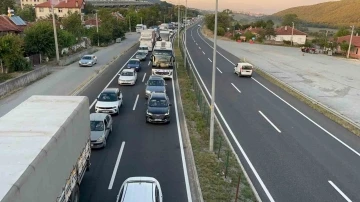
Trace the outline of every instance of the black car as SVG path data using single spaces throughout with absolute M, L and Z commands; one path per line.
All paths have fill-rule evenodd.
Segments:
M 170 108 L 171 104 L 168 97 L 165 93 L 160 93 L 155 92 L 157 93 L 152 93 L 150 97 L 147 102 L 146 121 L 148 123 L 170 123 Z

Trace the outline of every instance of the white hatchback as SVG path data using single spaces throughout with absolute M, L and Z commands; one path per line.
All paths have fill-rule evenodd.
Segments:
M 238 75 L 239 77 L 243 76 L 247 76 L 251 77 L 253 72 L 253 65 L 252 65 L 249 63 L 238 63 L 234 68 L 234 73 Z
M 120 85 L 135 85 L 135 84 L 137 80 L 137 71 L 136 73 L 135 69 L 125 69 L 119 74 L 118 83 Z
M 127 179 L 126 179 L 122 185 L 118 194 L 116 202 L 163 202 L 163 197 L 161 188 L 159 183 L 155 178 L 149 177 L 131 177 Z

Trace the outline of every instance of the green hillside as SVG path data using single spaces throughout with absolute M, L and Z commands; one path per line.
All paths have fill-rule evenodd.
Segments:
M 307 6 L 303 6 L 290 8 L 279 12 L 272 15 L 281 17 L 287 14 L 295 14 L 302 20 L 314 23 L 318 23 L 331 25 L 342 26 L 349 26 L 351 25 L 360 26 L 360 13 L 359 15 L 360 7 L 360 0 L 340 0 L 342 1 L 328 2 Z

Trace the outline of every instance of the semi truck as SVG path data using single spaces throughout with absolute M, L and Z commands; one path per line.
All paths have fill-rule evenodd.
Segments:
M 152 51 L 153 49 L 153 48 L 156 38 L 155 30 L 153 29 L 146 29 L 148 30 L 143 30 L 141 33 L 140 40 L 139 38 L 140 42 L 140 46 L 146 46 L 148 47 L 148 51 Z
M 151 57 L 152 67 L 152 75 L 162 76 L 160 77 L 172 79 L 173 77 L 173 71 L 175 60 L 175 58 L 172 46 L 172 42 L 161 41 L 156 43 Z
M 89 102 L 88 97 L 78 96 L 32 96 L 0 118 L 0 155 L 1 159 L 0 166 L 0 202 L 74 202 L 79 201 L 79 187 L 85 173 L 90 167 L 90 158 L 91 152 Z

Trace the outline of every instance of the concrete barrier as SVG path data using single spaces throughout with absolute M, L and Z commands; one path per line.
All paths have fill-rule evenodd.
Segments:
M 64 58 L 60 59 L 59 64 L 61 66 L 66 66 L 80 60 L 80 59 L 83 55 L 90 54 L 91 54 L 97 51 L 95 47 L 90 47 L 92 48 L 89 48 L 78 53 L 72 54 L 74 55 L 67 56 Z
M 12 79 L 0 84 L 0 97 L 2 97 L 18 89 L 28 85 L 28 84 L 37 80 L 49 74 L 49 67 L 45 66 L 44 66 L 29 72 L 21 76 Z

